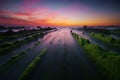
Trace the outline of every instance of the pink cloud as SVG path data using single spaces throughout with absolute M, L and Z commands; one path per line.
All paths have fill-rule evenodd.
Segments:
M 14 14 L 10 11 L 6 10 L 0 10 L 0 15 L 5 14 L 3 15 L 10 14 L 8 15 Z
M 9 24 L 22 25 L 36 25 L 36 23 L 24 20 L 12 17 L 8 16 L 0 16 L 0 24 Z
M 4 24 L 2 23 L 6 24 L 4 23 L 9 24 L 16 24 L 27 25 L 31 25 L 29 24 L 33 25 L 34 23 L 34 25 L 38 24 L 43 25 L 50 25 L 50 22 L 56 20 L 54 19 L 58 18 L 59 14 L 58 13 L 54 11 L 55 12 L 52 12 L 47 8 L 42 7 L 41 10 L 36 10 L 36 12 L 33 12 L 36 14 L 27 13 L 23 12 L 25 13 L 21 12 L 14 12 L 6 10 L 0 10 L 0 15 L 3 15 L 1 16 L 0 17 L 0 23 Z M 25 20 L 19 17 L 23 17 L 27 16 L 28 17 L 27 20 Z M 42 15 L 44 14 L 45 14 L 46 12 L 46 14 L 47 15 L 43 16 Z M 38 17 L 41 17 L 41 15 L 42 17 L 42 18 L 39 19 Z M 18 15 L 18 19 L 17 17 Z M 36 17 L 34 17 L 35 15 Z
M 33 1 L 35 0 L 31 0 L 30 1 L 30 3 L 29 3 L 26 1 L 29 1 L 29 0 L 24 0 L 27 5 L 25 5 L 22 6 L 25 7 L 25 10 L 23 11 L 18 12 L 14 12 L 6 10 L 0 10 L 0 14 L 11 17 L 13 18 L 1 18 L 3 19 L 1 20 L 2 22 L 5 21 L 7 23 L 13 23 L 14 25 L 14 20 L 17 25 L 17 23 L 20 24 L 31 24 L 29 23 L 33 24 L 48 25 L 64 24 L 66 23 L 64 22 L 69 23 L 69 20 L 71 23 L 72 19 L 71 16 L 74 16 L 70 14 L 73 13 L 78 13 L 79 9 L 88 9 L 83 6 L 80 6 L 76 4 L 75 5 L 71 5 L 63 8 L 60 8 L 56 10 L 51 9 L 51 8 L 46 6 L 42 6 L 35 8 L 33 8 L 29 6 L 28 5 L 30 5 L 36 4 L 36 2 L 40 0 L 37 0 L 36 1 L 35 3 L 31 3 Z M 27 8 L 26 8 L 27 6 L 29 7 Z M 9 20 L 11 19 L 11 21 Z M 65 13 L 66 12 L 68 13 Z
M 31 14 L 29 13 L 19 12 L 14 13 L 15 15 L 20 16 L 31 16 Z
M 15 17 L 17 18 L 18 17 L 22 19 L 22 18 L 31 16 L 31 13 L 23 12 L 14 12 L 7 10 L 0 10 L 0 15 L 6 16 Z

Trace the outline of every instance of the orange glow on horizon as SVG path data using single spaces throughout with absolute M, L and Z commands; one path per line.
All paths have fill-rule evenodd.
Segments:
M 76 12 L 76 14 L 68 12 L 67 13 L 65 8 L 65 11 L 63 12 L 58 11 L 60 10 L 52 10 L 46 7 L 41 7 L 38 9 L 34 9 L 30 11 L 31 10 L 29 10 L 25 12 L 14 12 L 7 10 L 0 10 L 0 24 L 5 24 L 22 25 L 35 26 L 39 25 L 46 26 L 79 26 L 83 25 L 94 26 L 103 25 L 101 26 L 116 25 L 120 25 L 120 19 L 117 17 L 112 17 L 109 15 L 101 15 L 98 13 L 94 14 L 90 13 L 89 14 L 85 13 L 86 14 L 77 11 L 78 10 L 74 10 L 74 8 L 68 7 L 67 8 L 67 9 L 71 9 Z M 87 9 L 88 11 L 88 8 Z

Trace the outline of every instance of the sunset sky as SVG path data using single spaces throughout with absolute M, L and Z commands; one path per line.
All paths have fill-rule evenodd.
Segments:
M 76 26 L 87 25 L 92 26 L 105 25 L 120 25 L 120 1 L 118 0 L 0 0 L 0 24 L 15 25 L 25 25 L 34 26 L 38 25 L 45 26 Z

